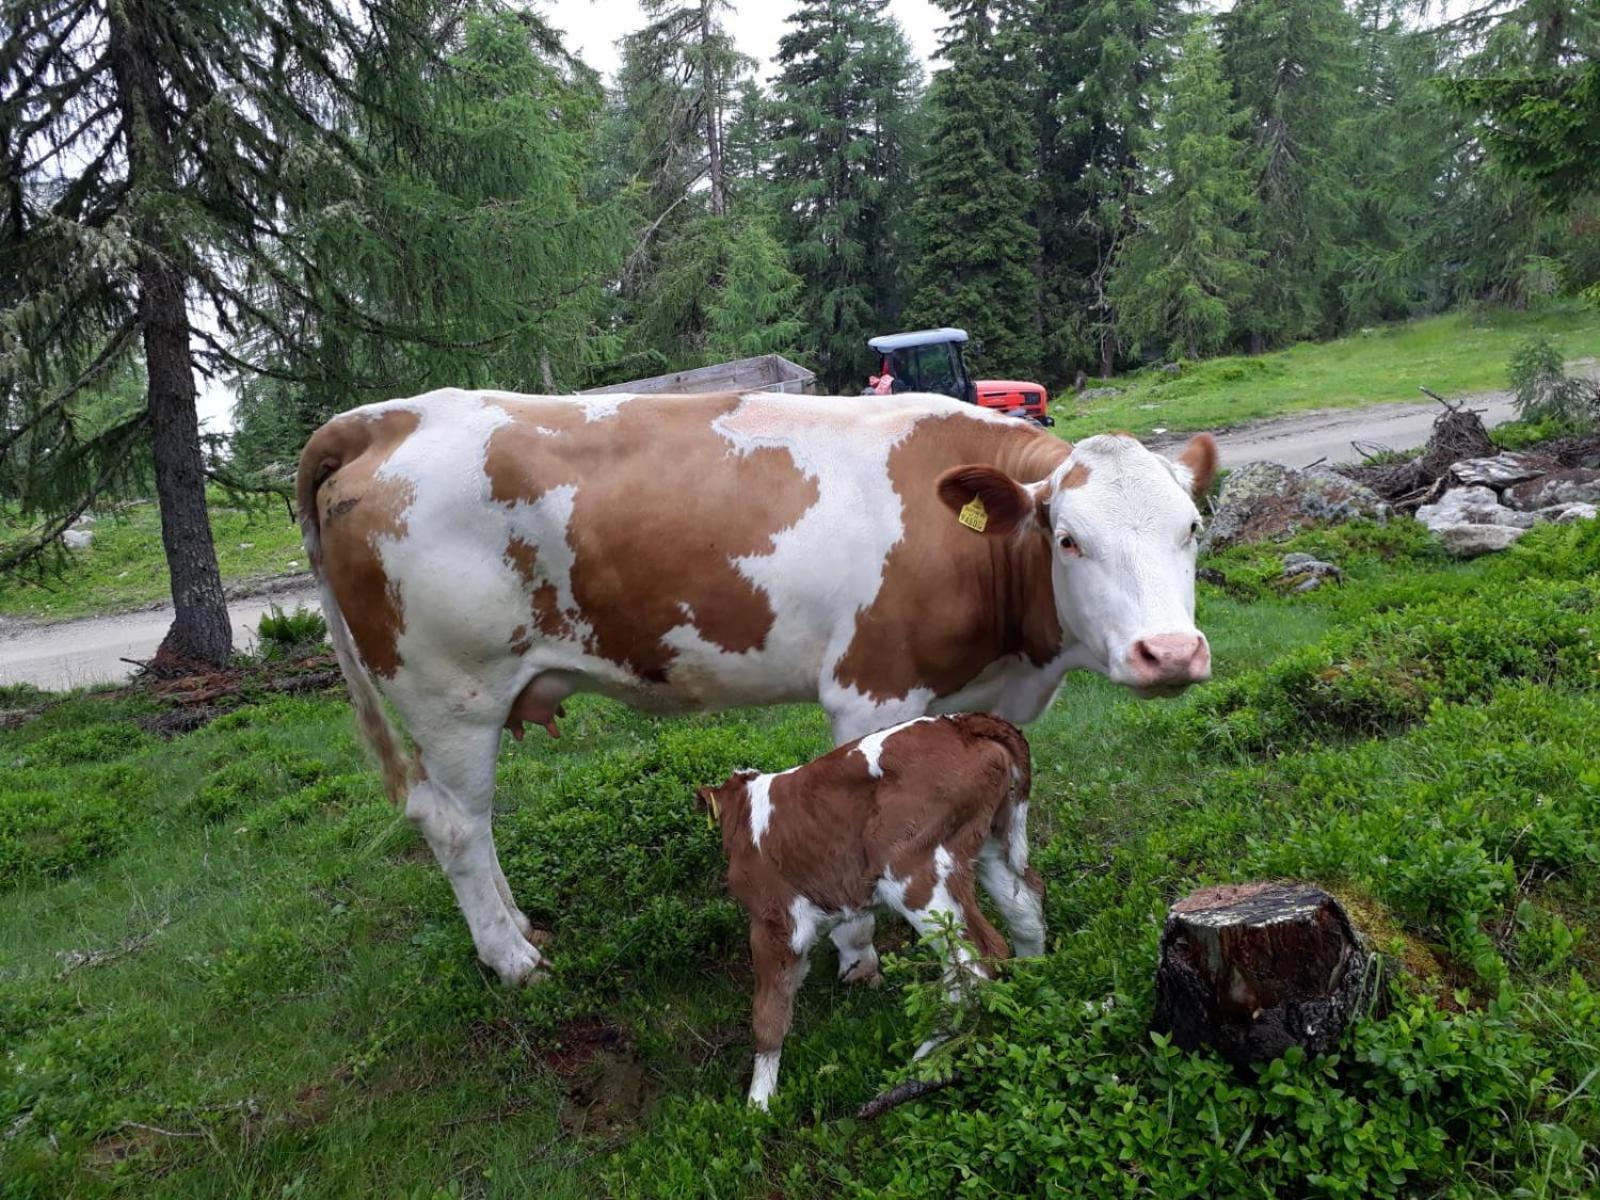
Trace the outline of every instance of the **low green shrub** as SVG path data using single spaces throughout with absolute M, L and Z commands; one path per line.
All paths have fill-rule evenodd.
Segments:
M 266 751 L 221 766 L 210 774 L 184 804 L 184 813 L 209 821 L 214 821 L 297 792 L 323 775 L 327 769 L 320 761 L 283 752 Z
M 150 774 L 140 764 L 124 763 L 73 770 L 58 766 L 16 767 L 0 775 L 0 889 L 48 877 L 62 877 L 113 854 L 125 844 L 133 830 L 144 828 L 150 817 L 146 804 L 153 788 Z
M 84 726 L 46 735 L 20 746 L 10 757 L 10 764 L 15 767 L 38 765 L 68 765 L 82 763 L 110 763 L 150 749 L 160 743 L 131 722 L 119 722 Z
M 298 604 L 292 612 L 286 612 L 279 606 L 273 604 L 260 620 L 257 629 L 259 643 L 258 654 L 265 661 L 300 655 L 326 641 L 328 623 L 319 611 Z
M 1206 556 L 1201 565 L 1220 572 L 1226 581 L 1226 591 L 1237 598 L 1260 599 L 1286 594 L 1282 559 L 1290 552 L 1306 553 L 1337 566 L 1354 582 L 1409 568 L 1438 566 L 1446 560 L 1441 543 L 1426 527 L 1415 521 L 1397 519 L 1382 523 L 1363 521 L 1303 532 L 1285 541 L 1236 546 Z M 1326 603 L 1338 590 L 1326 587 L 1304 594 L 1303 602 Z
M 1267 668 L 1213 684 L 1182 706 L 1138 713 L 1153 736 L 1173 738 L 1193 754 L 1228 757 L 1279 754 L 1329 737 L 1380 736 L 1421 720 L 1435 701 L 1459 702 L 1485 697 L 1505 681 L 1524 679 L 1588 687 L 1600 682 L 1600 584 L 1532 581 L 1475 589 L 1474 594 L 1377 613 L 1283 658 Z

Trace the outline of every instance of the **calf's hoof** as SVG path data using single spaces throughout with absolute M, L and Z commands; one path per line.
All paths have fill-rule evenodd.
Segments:
M 883 978 L 876 953 L 874 952 L 857 958 L 850 962 L 841 964 L 839 976 L 841 982 L 850 985 L 876 988 L 882 984 Z

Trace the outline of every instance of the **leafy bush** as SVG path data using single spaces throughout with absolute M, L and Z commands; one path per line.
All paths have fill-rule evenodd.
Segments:
M 1513 355 L 1508 366 L 1514 406 L 1520 419 L 1526 421 L 1559 420 L 1587 426 L 1594 422 L 1600 397 L 1591 383 L 1566 377 L 1561 353 L 1548 337 L 1540 336 L 1526 339 Z
M 292 613 L 287 613 L 279 606 L 273 604 L 260 620 L 257 630 L 260 656 L 268 660 L 294 656 L 325 642 L 327 634 L 327 622 L 320 612 L 297 605 Z
M 1518 679 L 1561 680 L 1584 687 L 1600 683 L 1600 587 L 1588 583 L 1532 582 L 1478 589 L 1471 595 L 1379 613 L 1284 657 L 1266 669 L 1212 685 L 1183 707 L 1140 713 L 1137 718 L 1201 755 L 1278 754 L 1330 736 L 1378 736 L 1421 720 L 1435 701 L 1459 702 L 1487 696 L 1502 682 Z
M 152 748 L 158 744 L 157 740 L 130 722 L 98 724 L 70 729 L 46 735 L 23 745 L 11 760 L 12 767 L 39 765 L 68 765 L 82 763 L 109 763 Z

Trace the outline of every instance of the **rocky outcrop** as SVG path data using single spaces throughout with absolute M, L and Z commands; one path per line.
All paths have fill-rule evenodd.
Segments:
M 1501 525 L 1477 524 L 1457 524 L 1438 530 L 1441 541 L 1449 553 L 1456 557 L 1469 558 L 1506 549 L 1526 533 L 1526 528 Z
M 1235 545 L 1285 537 L 1305 529 L 1364 519 L 1385 520 L 1389 508 L 1373 491 L 1336 472 L 1323 468 L 1294 469 L 1276 463 L 1262 462 L 1247 465 L 1228 475 L 1202 544 L 1203 550 L 1216 550 Z
M 1563 468 L 1553 459 L 1542 455 L 1509 453 L 1455 463 L 1441 482 L 1456 484 L 1416 510 L 1416 517 L 1439 535 L 1448 552 L 1459 557 L 1470 557 L 1506 549 L 1534 525 L 1550 521 L 1563 523 L 1594 518 L 1600 507 L 1600 470 L 1585 468 Z
M 1580 468 L 1568 468 L 1555 470 L 1506 488 L 1503 494 L 1505 504 L 1512 508 L 1524 511 L 1541 511 L 1551 507 L 1577 504 L 1600 505 L 1600 470 Z

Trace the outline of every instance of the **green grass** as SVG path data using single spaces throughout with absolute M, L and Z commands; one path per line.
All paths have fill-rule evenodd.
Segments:
M 524 908 L 555 931 L 555 978 L 533 990 L 501 989 L 478 966 L 446 882 L 361 760 L 342 699 L 304 696 L 241 709 L 168 744 L 138 728 L 150 701 L 75 697 L 0 741 L 0 1196 L 871 1196 L 986 1195 L 1575 1196 L 1595 1194 L 1600 1121 L 1600 950 L 1600 611 L 1600 532 L 1552 526 L 1495 559 L 1445 565 L 1425 541 L 1362 528 L 1302 542 L 1348 567 L 1344 588 L 1282 599 L 1265 583 L 1281 546 L 1219 557 L 1233 595 L 1204 587 L 1200 615 L 1215 647 L 1220 679 L 1179 702 L 1140 704 L 1101 679 L 1075 675 L 1035 727 L 1034 857 L 1049 885 L 1050 953 L 984 990 L 949 1051 L 970 1081 L 867 1126 L 851 1119 L 857 1104 L 909 1071 L 909 1052 L 940 1007 L 932 961 L 886 919 L 879 942 L 897 949 L 884 990 L 841 989 L 823 952 L 802 994 L 773 1117 L 747 1113 L 749 970 L 742 917 L 722 891 L 720 852 L 690 793 L 736 765 L 789 766 L 826 748 L 825 723 L 812 707 L 658 721 L 591 698 L 575 702 L 561 738 L 505 745 L 497 796 L 501 855 Z M 1147 1036 L 1152 958 L 1164 906 L 1199 883 L 1267 877 L 1306 877 L 1337 889 L 1408 974 L 1331 1057 L 1287 1060 L 1248 1080 Z
M 1506 363 L 1521 340 L 1536 333 L 1549 336 L 1567 360 L 1600 355 L 1600 312 L 1576 302 L 1565 302 L 1527 312 L 1487 309 L 1386 325 L 1328 342 L 1309 342 L 1257 357 L 1234 356 L 1187 363 L 1177 376 L 1150 369 L 1108 383 L 1123 390 L 1076 411 L 1071 393 L 1061 393 L 1053 407 L 1059 434 L 1070 439 L 1118 428 L 1146 437 L 1155 427 L 1175 431 L 1230 428 L 1245 422 L 1307 410 L 1420 400 L 1419 385 L 1452 397 L 1507 388 Z
M 85 550 L 69 551 L 65 570 L 37 581 L 0 576 L 0 616 L 54 621 L 133 607 L 169 598 L 169 581 L 161 546 L 159 515 L 153 502 L 140 502 L 99 518 L 92 526 L 94 541 Z M 210 495 L 211 523 L 224 582 L 232 584 L 307 570 L 299 530 L 281 503 L 246 509 L 231 507 L 219 493 Z M 0 542 L 26 532 L 15 516 L 0 509 Z

